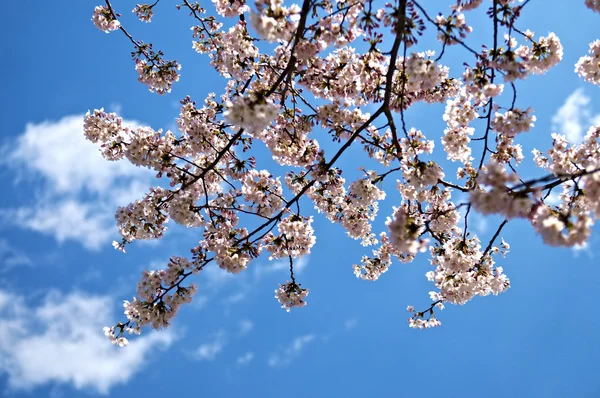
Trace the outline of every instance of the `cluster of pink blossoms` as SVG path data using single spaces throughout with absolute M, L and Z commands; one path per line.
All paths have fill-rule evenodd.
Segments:
M 128 339 L 120 334 L 115 330 L 119 327 L 104 327 L 103 330 L 105 335 L 109 340 L 112 344 L 117 345 L 120 347 L 124 347 L 128 345 L 129 343 Z
M 106 33 L 119 29 L 121 25 L 117 18 L 113 14 L 111 10 L 106 7 L 102 6 L 97 6 L 94 10 L 92 20 L 95 26 Z
M 455 45 L 459 43 L 458 38 L 463 39 L 467 37 L 467 34 L 472 32 L 472 28 L 466 22 L 464 14 L 460 13 L 456 13 L 446 17 L 442 15 L 438 15 L 436 18 L 436 23 L 440 31 L 437 36 L 438 40 L 449 45 Z
M 275 297 L 286 311 L 289 312 L 291 308 L 296 307 L 304 307 L 307 303 L 303 300 L 309 295 L 309 289 L 303 289 L 299 286 L 292 282 L 287 282 L 281 286 L 274 292 L 276 293 Z
M 575 66 L 575 72 L 579 74 L 584 80 L 590 83 L 600 86 L 600 39 L 590 43 L 588 54 L 589 52 L 589 55 L 581 57 Z
M 222 16 L 227 17 L 236 17 L 245 13 L 249 11 L 249 8 L 244 0 L 213 0 L 217 13 Z
M 312 247 L 316 243 L 316 238 L 314 235 L 314 231 L 311 225 L 313 220 L 312 216 L 308 218 L 299 217 L 294 214 L 281 220 L 278 225 L 279 235 L 274 235 L 270 233 L 266 234 L 265 238 L 266 248 L 271 254 L 270 259 L 280 258 L 284 257 L 299 258 L 309 254 Z
M 473 10 L 477 8 L 482 4 L 483 0 L 458 0 L 456 4 L 451 6 L 451 8 L 457 11 L 466 11 Z
M 181 276 L 187 274 L 197 274 L 201 268 L 198 263 L 190 261 L 184 258 L 172 257 L 166 270 L 144 271 L 137 287 L 137 295 L 132 302 L 124 301 L 125 314 L 130 324 L 124 330 L 134 333 L 139 333 L 141 327 L 149 325 L 156 329 L 167 327 L 182 305 L 191 301 L 197 290 L 196 284 L 191 283 L 188 287 L 184 287 L 179 284 Z
M 144 271 L 137 287 L 137 295 L 132 302 L 125 300 L 123 304 L 127 319 L 127 323 L 120 323 L 113 327 L 104 327 L 104 333 L 112 343 L 122 347 L 128 345 L 128 340 L 124 337 L 124 333 L 140 335 L 142 327 L 149 325 L 156 329 L 160 329 L 169 326 L 170 322 L 176 315 L 182 304 L 189 303 L 198 289 L 192 282 L 187 288 L 180 285 L 182 275 L 197 274 L 203 267 L 197 258 L 193 261 L 178 257 L 172 257 L 166 270 Z
M 260 100 L 249 97 L 238 97 L 231 101 L 225 102 L 226 110 L 224 113 L 224 117 L 227 122 L 235 126 L 241 127 L 251 133 L 258 133 L 264 130 L 275 118 L 279 111 L 279 107 L 269 101 L 260 102 Z
M 144 4 L 137 4 L 135 8 L 131 11 L 139 18 L 140 21 L 148 23 L 152 21 L 151 20 L 153 16 L 152 5 Z
M 300 200 L 309 200 L 315 211 L 343 227 L 348 236 L 370 250 L 353 269 L 358 278 L 375 282 L 397 261 L 407 263 L 428 250 L 433 269 L 424 274 L 437 290 L 430 292 L 431 306 L 420 312 L 409 305 L 409 327 L 427 329 L 442 324 L 434 313 L 448 303 L 462 305 L 477 296 L 497 295 L 509 288 L 510 282 L 495 257 L 508 253 L 509 245 L 499 236 L 505 224 L 515 218 L 527 219 L 546 244 L 557 246 L 584 246 L 600 211 L 600 126 L 592 126 L 581 144 L 571 146 L 564 137 L 555 134 L 549 152 L 533 151 L 534 162 L 548 175 L 525 181 L 515 168 L 525 159 L 519 136 L 532 130 L 536 121 L 532 108 L 518 104 L 517 82 L 533 74 L 544 74 L 563 59 L 563 46 L 554 32 L 540 37 L 519 25 L 528 3 L 511 0 L 449 0 L 449 12 L 431 19 L 418 0 L 405 0 L 380 7 L 370 0 L 352 2 L 329 0 L 284 4 L 283 0 L 214 0 L 211 11 L 186 0 L 179 7 L 192 17 L 192 49 L 207 56 L 211 65 L 227 82 L 221 95 L 209 94 L 199 106 L 189 97 L 183 98 L 175 131 L 125 126 L 121 118 L 102 109 L 86 113 L 83 131 L 109 161 L 125 160 L 153 171 L 159 182 L 140 199 L 117 209 L 115 217 L 122 240 L 113 243 L 120 251 L 136 240 L 161 239 L 170 221 L 202 231 L 189 259 L 173 256 L 166 269 L 145 271 L 138 285 L 137 297 L 124 303 L 127 321 L 104 330 L 111 343 L 126 346 L 125 333 L 139 334 L 143 326 L 167 327 L 182 305 L 191 301 L 197 287 L 184 281 L 212 263 L 228 273 L 241 274 L 261 254 L 290 263 L 290 280 L 275 290 L 277 300 L 285 310 L 305 306 L 308 291 L 295 282 L 294 261 L 309 255 L 316 242 L 312 216 L 301 213 Z M 94 9 L 93 22 L 102 32 L 121 30 L 134 47 L 133 56 L 140 81 L 156 94 L 167 94 L 179 79 L 180 63 L 163 59 L 163 53 L 136 39 L 123 27 L 109 2 Z M 443 135 L 409 126 L 404 114 L 416 103 L 445 103 Z M 575 66 L 576 73 L 589 83 L 600 85 L 600 40 L 596 40 Z M 468 22 L 471 11 L 484 6 L 494 28 L 480 48 L 463 40 L 473 31 Z M 488 243 L 468 229 L 470 211 L 501 215 L 504 219 Z M 368 169 L 357 161 L 361 175 L 348 180 L 338 162 L 352 146 L 361 148 L 372 161 Z M 274 176 L 252 155 L 255 142 L 262 143 L 285 172 Z M 446 48 L 469 54 L 463 69 L 455 71 L 444 65 Z M 156 4 L 139 4 L 132 10 L 141 22 L 151 22 Z M 416 43 L 429 32 L 437 50 L 415 51 Z M 393 200 L 393 209 L 383 222 L 376 222 L 382 200 Z M 434 149 L 438 143 L 455 170 L 436 161 Z M 558 204 L 546 200 L 554 190 L 560 190 Z M 584 0 L 588 8 L 600 12 L 598 1 Z M 324 139 L 335 142 L 326 152 L 318 141 Z
M 600 1 L 598 0 L 585 0 L 585 5 L 590 9 L 596 12 L 600 13 Z
M 504 80 L 509 82 L 519 79 L 523 79 L 532 74 L 544 74 L 551 68 L 556 65 L 561 61 L 563 54 L 563 48 L 558 37 L 553 33 L 549 33 L 548 36 L 540 36 L 536 42 L 533 32 L 526 30 L 524 34 L 526 41 L 530 42 L 530 45 L 524 44 L 519 46 L 515 38 L 507 35 L 505 37 L 505 47 L 500 48 L 491 55 L 493 59 L 492 66 L 496 68 L 504 74 Z
M 165 63 L 156 64 L 145 60 L 138 60 L 136 63 L 136 70 L 139 75 L 138 81 L 148 86 L 149 90 L 158 94 L 164 94 L 170 92 L 173 84 L 179 80 L 179 71 L 182 67 L 175 61 L 169 61 Z
M 270 217 L 280 210 L 283 203 L 283 192 L 281 183 L 278 178 L 273 179 L 271 174 L 266 170 L 256 171 L 258 170 L 250 170 L 244 177 L 242 181 L 242 193 L 245 195 L 244 200 L 250 203 L 252 208 L 259 214 L 265 217 Z
M 399 251 L 404 254 L 415 256 L 419 251 L 424 251 L 426 247 L 427 241 L 421 240 L 419 238 L 424 230 L 424 217 L 419 214 L 414 208 L 410 209 L 408 205 L 404 204 L 398 208 L 394 207 L 394 212 L 392 217 L 387 217 L 386 224 L 389 230 L 391 244 Z
M 288 39 L 295 28 L 295 23 L 299 19 L 300 9 L 299 5 L 293 4 L 289 7 L 283 6 L 283 1 L 279 0 L 271 0 L 267 1 L 259 0 L 255 2 L 259 12 L 253 12 L 250 13 L 250 19 L 252 27 L 257 33 L 260 38 L 270 42 L 274 42 L 280 39 Z

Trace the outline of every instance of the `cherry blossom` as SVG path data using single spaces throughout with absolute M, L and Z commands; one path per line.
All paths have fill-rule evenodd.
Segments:
M 234 125 L 245 129 L 251 133 L 258 134 L 268 126 L 276 116 L 279 109 L 276 105 L 263 99 L 250 97 L 239 97 L 232 101 L 225 102 L 226 111 L 224 113 L 225 120 Z
M 581 57 L 575 65 L 575 72 L 577 73 L 586 81 L 596 85 L 600 85 L 600 39 L 590 43 L 589 50 L 589 55 Z M 600 13 L 600 5 L 596 6 Z
M 102 6 L 97 6 L 94 10 L 92 20 L 95 26 L 106 33 L 110 33 L 112 31 L 118 30 L 121 25 L 111 10 L 106 7 Z
M 286 311 L 289 312 L 291 308 L 296 307 L 303 307 L 307 304 L 304 300 L 308 295 L 310 289 L 304 289 L 292 282 L 287 282 L 281 286 L 274 292 L 276 293 L 275 297 Z
M 596 12 L 599 12 L 600 14 L 600 1 L 596 0 L 585 0 L 585 5 L 590 9 Z
M 131 11 L 139 18 L 140 21 L 148 23 L 151 22 L 152 16 L 153 16 L 153 12 L 152 7 L 157 4 L 155 2 L 154 5 L 144 4 L 137 4 L 135 8 Z
M 515 219 L 524 220 L 547 246 L 580 247 L 588 242 L 600 210 L 600 125 L 590 126 L 581 143 L 571 144 L 562 134 L 537 134 L 543 147 L 528 154 L 523 138 L 537 133 L 535 110 L 518 93 L 523 79 L 545 74 L 562 61 L 564 49 L 558 36 L 550 31 L 538 37 L 524 25 L 528 2 L 505 0 L 448 0 L 446 12 L 433 17 L 425 1 L 408 0 L 377 6 L 372 0 L 303 2 L 219 0 L 204 5 L 186 0 L 176 7 L 188 17 L 193 52 L 215 70 L 224 88 L 195 102 L 189 95 L 180 100 L 179 113 L 170 131 L 153 126 L 126 126 L 121 116 L 100 109 L 88 110 L 83 121 L 84 136 L 96 145 L 106 161 L 122 161 L 151 170 L 157 178 L 144 196 L 116 209 L 115 220 L 121 237 L 112 246 L 122 251 L 137 240 L 155 240 L 164 237 L 169 222 L 199 231 L 189 257 L 172 256 L 164 270 L 143 271 L 134 298 L 124 302 L 125 321 L 103 330 L 110 342 L 123 347 L 129 343 L 124 334 L 139 334 L 144 327 L 167 328 L 184 304 L 190 303 L 198 288 L 193 277 L 210 265 L 236 275 L 253 268 L 258 258 L 289 262 L 289 280 L 274 292 L 284 310 L 307 305 L 308 289 L 301 288 L 294 273 L 295 261 L 310 254 L 317 243 L 317 216 L 336 224 L 365 251 L 351 267 L 356 277 L 369 282 L 379 280 L 396 263 L 410 263 L 418 256 L 429 257 L 430 268 L 422 272 L 434 288 L 429 293 L 430 305 L 420 309 L 408 305 L 408 327 L 427 330 L 442 325 L 437 313 L 450 305 L 464 305 L 475 297 L 501 294 L 511 286 L 506 272 L 516 263 L 507 256 L 510 246 L 503 238 L 504 227 Z M 106 33 L 117 30 L 133 47 L 132 55 L 139 81 L 155 94 L 168 94 L 180 77 L 181 65 L 138 38 L 120 22 L 109 0 L 94 10 L 92 23 Z M 600 40 L 596 40 L 575 66 L 575 71 L 585 82 L 600 85 Z M 477 236 L 470 225 L 474 213 L 501 216 L 491 237 Z M 158 12 L 157 3 L 136 5 L 132 13 L 146 23 Z M 478 8 L 491 27 L 474 35 L 470 20 Z M 437 129 L 427 131 L 420 118 L 433 118 L 443 124 Z M 465 57 L 460 64 L 448 59 L 450 51 Z M 600 13 L 598 1 L 583 1 L 588 8 Z M 419 117 L 407 117 L 416 105 Z M 531 158 L 536 167 L 523 167 Z
M 138 81 L 148 86 L 149 90 L 158 94 L 163 94 L 171 92 L 172 83 L 179 81 L 179 75 L 177 71 L 181 69 L 181 66 L 175 61 L 170 61 L 160 64 L 149 63 L 144 60 L 137 60 L 135 68 L 139 75 Z

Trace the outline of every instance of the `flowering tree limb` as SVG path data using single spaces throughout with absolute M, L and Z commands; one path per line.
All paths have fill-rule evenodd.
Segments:
M 300 201 L 306 197 L 320 214 L 345 228 L 349 237 L 374 248 L 352 267 L 357 277 L 374 281 L 387 271 L 393 261 L 410 262 L 421 252 L 430 251 L 432 270 L 425 274 L 437 289 L 429 293 L 433 304 L 420 312 L 409 306 L 411 327 L 428 328 L 442 324 L 433 312 L 447 304 L 464 304 L 476 296 L 502 293 L 511 285 L 495 257 L 508 253 L 509 245 L 499 235 L 512 218 L 527 219 L 546 244 L 557 246 L 584 245 L 600 212 L 600 126 L 592 126 L 580 145 L 572 145 L 555 133 L 548 152 L 533 151 L 533 159 L 545 175 L 525 180 L 517 171 L 524 156 L 517 136 L 530 131 L 536 120 L 532 108 L 517 108 L 517 82 L 533 74 L 543 74 L 562 60 L 563 48 L 556 34 L 538 37 L 518 24 L 529 0 L 449 0 L 449 14 L 431 17 L 419 0 L 398 0 L 380 7 L 372 0 L 303 0 L 301 5 L 284 5 L 282 0 L 257 0 L 251 5 L 244 0 L 214 0 L 210 12 L 197 3 L 186 0 L 176 8 L 187 10 L 192 20 L 193 50 L 208 57 L 211 66 L 228 81 L 220 98 L 211 92 L 200 107 L 189 97 L 183 98 L 175 132 L 122 126 L 122 118 L 101 109 L 85 114 L 84 133 L 109 161 L 125 160 L 156 171 L 157 182 L 143 198 L 117 210 L 116 219 L 122 238 L 113 244 L 120 251 L 137 239 L 161 239 L 169 220 L 199 230 L 200 239 L 188 258 L 173 256 L 165 270 L 144 272 L 134 301 L 125 301 L 126 321 L 104 330 L 114 344 L 127 345 L 126 333 L 140 333 L 143 327 L 165 328 L 198 289 L 189 279 L 212 263 L 232 274 L 243 272 L 253 260 L 266 251 L 271 259 L 289 260 L 290 280 L 279 286 L 275 296 L 285 310 L 305 305 L 309 290 L 300 286 L 294 273 L 294 261 L 310 253 L 316 241 L 312 217 L 301 212 Z M 140 81 L 156 94 L 167 94 L 179 79 L 180 64 L 129 34 L 109 0 L 94 9 L 92 21 L 103 32 L 121 31 L 134 46 L 133 56 Z M 434 157 L 434 145 L 417 126 L 408 126 L 404 114 L 416 103 L 446 103 L 442 117 L 447 126 L 440 136 L 444 156 L 459 167 L 444 169 Z M 348 184 L 337 164 L 351 146 L 362 147 L 373 166 Z M 600 86 L 600 40 L 590 44 L 589 54 L 581 57 L 574 70 L 586 81 Z M 483 214 L 498 214 L 504 218 L 486 245 L 468 228 L 472 209 Z M 478 10 L 485 11 L 494 29 L 479 47 L 466 42 L 472 30 L 466 19 Z M 393 193 L 383 185 L 393 174 L 397 179 L 396 205 L 385 221 L 386 231 L 375 234 L 378 203 Z M 290 171 L 278 177 L 258 167 L 252 149 L 256 142 L 264 143 L 277 163 Z M 454 45 L 466 55 L 464 69 L 453 72 L 441 63 Z M 137 5 L 132 11 L 142 22 L 150 23 L 158 2 Z M 441 50 L 414 51 L 420 39 L 431 32 Z M 338 146 L 327 154 L 318 141 L 329 135 Z M 562 190 L 558 204 L 546 201 L 554 188 Z M 600 2 L 584 0 L 588 8 L 600 13 Z M 471 144 L 481 141 L 482 149 L 476 158 Z M 478 123 L 482 132 L 473 138 Z

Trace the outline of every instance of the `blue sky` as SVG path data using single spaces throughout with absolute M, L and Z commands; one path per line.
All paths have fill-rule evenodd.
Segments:
M 504 396 L 557 397 L 600 397 L 597 359 L 600 353 L 597 331 L 600 325 L 596 312 L 599 236 L 593 235 L 586 250 L 546 248 L 527 222 L 511 222 L 501 235 L 512 245 L 509 255 L 500 261 L 513 286 L 500 296 L 475 299 L 463 307 L 450 306 L 439 314 L 443 327 L 426 331 L 408 329 L 406 306 L 425 307 L 432 287 L 423 274 L 431 269 L 425 254 L 410 264 L 396 264 L 375 283 L 355 279 L 351 267 L 366 251 L 356 242 L 348 240 L 341 228 L 316 215 L 314 225 L 318 242 L 299 270 L 298 281 L 311 289 L 306 308 L 284 312 L 273 297 L 273 290 L 288 278 L 286 268 L 260 257 L 239 277 L 210 268 L 196 279 L 200 291 L 192 304 L 182 310 L 172 328 L 158 333 L 147 331 L 123 351 L 108 344 L 101 327 L 122 319 L 121 300 L 131 298 L 142 269 L 163 267 L 171 255 L 185 255 L 197 239 L 198 232 L 172 226 L 161 243 L 134 243 L 125 255 L 112 249 L 111 241 L 119 237 L 113 222 L 114 209 L 142 195 L 152 181 L 152 174 L 125 164 L 105 162 L 82 134 L 82 116 L 87 110 L 102 107 L 119 112 L 127 120 L 166 129 L 173 128 L 179 100 L 189 94 L 198 101 L 211 91 L 220 92 L 225 82 L 207 67 L 207 60 L 191 50 L 190 19 L 163 0 L 152 25 L 141 24 L 128 15 L 135 2 L 118 4 L 126 25 L 138 37 L 150 42 L 183 65 L 181 79 L 169 96 L 156 96 L 139 83 L 129 55 L 131 44 L 118 32 L 107 35 L 95 29 L 90 20 L 95 2 L 68 0 L 60 2 L 8 2 L 2 5 L 6 21 L 0 26 L 3 82 L 0 98 L 1 195 L 0 200 L 0 392 L 7 396 L 42 397 L 191 395 L 268 397 L 296 393 L 311 397 L 414 395 L 455 397 Z M 575 140 L 594 120 L 600 121 L 599 88 L 583 83 L 573 72 L 573 65 L 598 35 L 598 15 L 584 9 L 583 0 L 571 2 L 531 0 L 521 24 L 541 35 L 553 30 L 560 37 L 566 52 L 562 63 L 547 74 L 519 83 L 519 105 L 536 109 L 537 127 L 520 138 L 525 150 L 549 148 L 551 132 L 558 131 Z M 418 107 L 407 113 L 407 123 L 422 130 L 441 149 L 443 106 Z M 470 221 L 484 238 L 492 235 L 499 220 L 477 216 Z M 380 210 L 379 229 L 398 197 L 390 194 Z M 474 40 L 487 31 L 482 20 L 473 19 Z M 341 158 L 340 166 L 355 174 L 355 158 Z M 446 64 L 460 66 L 464 53 L 456 50 Z M 525 164 L 525 175 L 534 171 Z

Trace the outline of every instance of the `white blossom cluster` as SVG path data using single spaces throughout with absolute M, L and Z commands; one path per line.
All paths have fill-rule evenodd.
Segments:
M 153 16 L 153 9 L 152 11 L 153 6 L 152 5 L 144 4 L 137 4 L 135 8 L 132 11 L 138 18 L 141 21 L 146 23 L 150 23 Z
M 475 9 L 481 5 L 483 1 L 484 0 L 458 0 L 456 4 L 452 5 L 451 8 L 457 11 L 467 11 Z
M 149 91 L 159 94 L 163 94 L 171 92 L 172 85 L 179 80 L 180 76 L 178 72 L 182 66 L 175 61 L 170 61 L 157 65 L 152 62 L 148 62 L 145 60 L 137 60 L 135 68 L 139 75 L 138 81 L 148 86 Z
M 289 7 L 285 7 L 282 0 L 258 0 L 256 3 L 260 13 L 250 12 L 250 22 L 252 27 L 256 32 L 260 38 L 270 42 L 274 42 L 278 40 L 287 40 L 291 35 L 295 27 L 295 23 L 299 19 L 300 7 L 294 3 Z
M 271 254 L 270 259 L 286 257 L 298 258 L 310 254 L 310 251 L 316 240 L 312 226 L 313 217 L 305 218 L 299 217 L 295 215 L 290 216 L 282 219 L 278 225 L 279 235 L 274 235 L 270 233 L 265 236 L 266 248 Z
M 600 1 L 598 0 L 585 0 L 585 4 L 587 7 L 593 11 L 600 13 Z
M 385 192 L 373 184 L 372 180 L 368 178 L 365 178 L 354 181 L 349 187 L 349 191 L 351 196 L 355 198 L 354 203 L 359 206 L 370 206 L 375 202 L 380 200 L 384 200 L 386 196 Z
M 115 217 L 120 233 L 127 242 L 131 242 L 135 240 L 145 240 L 160 239 L 163 235 L 167 228 L 165 224 L 168 222 L 168 216 L 157 206 L 167 195 L 164 189 L 158 188 L 153 188 L 143 199 L 134 202 L 126 206 L 118 208 Z
M 245 270 L 252 259 L 251 253 L 243 250 L 236 242 L 244 239 L 248 232 L 245 228 L 239 229 L 235 228 L 238 222 L 238 218 L 234 216 L 218 224 L 209 223 L 206 227 L 204 233 L 204 239 L 200 245 L 207 250 L 215 253 L 215 261 L 220 268 L 230 273 L 237 274 Z M 262 248 L 256 248 L 257 252 Z
M 116 331 L 116 327 L 104 327 L 103 330 L 105 335 L 112 344 L 117 345 L 120 347 L 124 347 L 128 345 L 129 343 L 128 339 L 123 336 L 118 334 Z
M 246 12 L 250 9 L 246 4 L 246 0 L 212 0 L 215 6 L 217 13 L 225 17 L 236 17 Z
M 454 38 L 459 38 L 463 39 L 467 37 L 467 34 L 472 32 L 472 28 L 466 22 L 464 13 L 457 13 L 446 17 L 439 15 L 436 18 L 436 22 L 439 29 L 437 39 L 442 42 L 449 45 L 454 45 L 460 43 Z
M 431 248 L 432 259 L 431 264 L 436 267 L 435 271 L 429 271 L 426 275 L 429 281 L 433 281 L 439 292 L 437 297 L 454 304 L 464 304 L 476 296 L 486 296 L 490 294 L 497 295 L 510 287 L 510 281 L 503 272 L 503 267 L 494 267 L 494 262 L 489 254 L 483 255 L 478 237 L 467 239 L 456 237 L 447 241 L 443 246 Z
M 303 300 L 309 295 L 309 289 L 304 289 L 292 282 L 286 282 L 285 284 L 281 285 L 278 289 L 274 291 L 276 293 L 275 297 L 286 311 L 289 312 L 291 308 L 298 307 L 304 307 L 307 303 Z
M 575 72 L 579 74 L 585 81 L 600 86 L 600 40 L 596 40 L 589 45 L 588 55 L 581 57 L 575 65 Z M 600 6 L 597 7 L 600 11 Z
M 149 325 L 156 329 L 167 327 L 175 316 L 182 304 L 190 303 L 198 288 L 192 283 L 187 287 L 180 286 L 182 281 L 188 274 L 198 274 L 201 268 L 197 262 L 178 257 L 172 257 L 166 270 L 144 271 L 137 287 L 137 295 L 132 302 L 125 300 L 123 304 L 128 321 L 124 324 L 118 324 L 113 327 L 104 327 L 104 333 L 111 342 L 122 347 L 127 345 L 129 341 L 122 335 L 126 332 L 130 334 L 140 334 L 142 327 Z
M 225 105 L 226 109 L 224 113 L 225 120 L 232 125 L 240 127 L 253 134 L 260 134 L 275 118 L 280 110 L 278 106 L 269 101 L 260 102 L 250 97 L 238 97 L 232 101 L 228 101 Z
M 184 258 L 174 257 L 170 261 L 166 270 L 144 271 L 137 287 L 137 295 L 132 302 L 124 301 L 125 314 L 129 321 L 137 327 L 149 325 L 156 329 L 167 327 L 182 305 L 190 302 L 197 291 L 196 285 L 192 283 L 187 287 L 180 286 L 181 276 L 189 272 L 197 274 L 199 270 L 196 264 Z
M 427 249 L 423 245 L 425 242 L 419 239 L 424 231 L 424 223 L 422 217 L 416 211 L 411 214 L 409 206 L 404 204 L 397 208 L 395 206 L 392 218 L 388 217 L 385 223 L 389 230 L 391 244 L 400 252 L 407 255 L 416 255 L 419 251 Z
M 529 196 L 510 192 L 508 185 L 514 185 L 518 183 L 518 177 L 513 173 L 508 173 L 503 165 L 495 162 L 491 162 L 482 171 L 478 177 L 479 188 L 470 192 L 471 205 L 478 211 L 483 214 L 501 214 L 508 219 L 517 218 L 527 218 L 532 212 L 533 202 Z
M 84 134 L 87 139 L 94 143 L 101 143 L 101 147 L 102 155 L 108 160 L 116 160 L 121 159 L 124 155 L 124 143 L 129 135 L 129 129 L 122 125 L 122 118 L 118 117 L 115 113 L 106 113 L 103 108 L 98 110 L 94 110 L 93 115 L 89 110 L 84 117 Z
M 266 217 L 270 217 L 280 210 L 283 203 L 283 192 L 281 183 L 279 178 L 273 179 L 271 174 L 266 170 L 256 171 L 258 170 L 250 170 L 242 180 L 242 192 L 246 201 L 251 203 L 257 214 Z
M 441 140 L 448 159 L 454 161 L 459 161 L 466 164 L 470 162 L 471 158 L 471 149 L 469 145 L 474 129 L 468 125 L 479 116 L 473 104 L 472 95 L 463 88 L 458 97 L 447 102 L 443 118 L 449 127 L 444 132 L 444 136 Z
M 534 33 L 528 30 L 524 33 L 527 40 L 531 42 L 531 46 L 524 44 L 519 46 L 516 39 L 505 35 L 506 47 L 500 50 L 491 64 L 504 73 L 504 81 L 511 82 L 517 79 L 523 79 L 532 74 L 544 74 L 551 68 L 559 63 L 563 56 L 563 48 L 558 37 L 553 33 L 549 33 L 548 36 L 540 36 L 538 40 L 534 40 Z
M 111 11 L 107 7 L 101 6 L 96 6 L 93 15 L 92 20 L 95 26 L 106 33 L 119 29 L 121 25 L 119 21 L 115 17 Z

